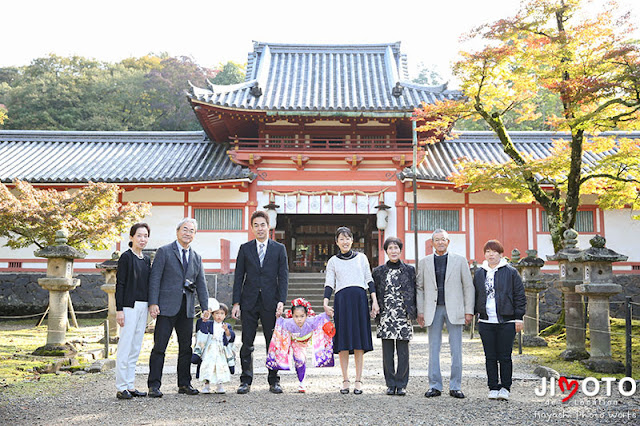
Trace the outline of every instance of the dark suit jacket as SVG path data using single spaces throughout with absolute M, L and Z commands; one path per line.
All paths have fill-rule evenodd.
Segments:
M 162 316 L 175 316 L 179 311 L 181 304 L 185 280 L 188 279 L 195 284 L 200 306 L 203 311 L 208 309 L 208 292 L 201 257 L 190 247 L 187 273 L 184 275 L 181 259 L 181 253 L 178 249 L 175 241 L 158 249 L 152 266 L 149 283 L 149 305 L 158 304 Z M 195 293 L 186 291 L 186 313 L 188 318 L 193 318 L 195 314 Z
M 261 290 L 262 294 L 263 309 L 275 311 L 278 302 L 285 302 L 288 289 L 288 263 L 285 245 L 269 239 L 262 268 L 259 262 L 256 239 L 255 239 L 241 245 L 237 256 L 233 292 L 233 304 L 240 303 L 240 310 L 253 310 Z

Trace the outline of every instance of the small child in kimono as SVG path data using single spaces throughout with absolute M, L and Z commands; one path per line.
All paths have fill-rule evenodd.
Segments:
M 234 372 L 235 361 L 233 349 L 235 338 L 235 334 L 230 324 L 223 322 L 228 313 L 228 307 L 222 303 L 218 303 L 216 299 L 209 298 L 209 306 L 212 320 L 206 322 L 199 318 L 196 324 L 196 342 L 193 353 L 193 359 L 198 363 L 197 356 L 200 360 L 196 376 L 205 383 L 201 392 L 205 394 L 212 393 L 210 383 L 217 385 L 215 393 L 224 395 L 225 391 L 223 384 L 231 380 L 230 375 Z
M 334 365 L 331 335 L 332 324 L 327 314 L 315 315 L 309 304 L 305 299 L 300 298 L 292 301 L 292 309 L 286 313 L 289 318 L 278 318 L 267 358 L 267 368 L 289 370 L 289 353 L 292 353 L 297 375 L 299 381 L 298 392 L 303 393 L 307 391 L 304 382 L 306 370 L 306 350 L 310 342 L 313 342 L 314 366 L 318 367 Z

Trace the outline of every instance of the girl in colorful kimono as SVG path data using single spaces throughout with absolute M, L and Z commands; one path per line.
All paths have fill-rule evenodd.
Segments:
M 233 353 L 233 347 L 235 339 L 235 334 L 230 324 L 223 322 L 229 312 L 227 306 L 210 297 L 209 304 L 212 320 L 206 321 L 199 319 L 196 324 L 196 344 L 193 352 L 195 357 L 201 357 L 198 373 L 199 379 L 205 383 L 201 393 L 211 393 L 210 383 L 217 385 L 215 393 L 224 395 L 225 391 L 223 384 L 230 381 L 234 369 L 235 361 Z
M 299 298 L 292 301 L 292 309 L 286 313 L 288 318 L 281 317 L 277 319 L 267 358 L 267 368 L 274 370 L 289 370 L 289 356 L 292 354 L 299 383 L 298 392 L 303 393 L 307 390 L 304 383 L 306 369 L 306 349 L 312 341 L 315 367 L 329 367 L 334 365 L 332 338 L 336 331 L 327 314 L 315 315 L 309 303 L 304 298 Z

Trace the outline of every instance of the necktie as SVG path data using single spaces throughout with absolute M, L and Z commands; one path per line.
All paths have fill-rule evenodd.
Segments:
M 188 264 L 186 255 L 187 251 L 186 249 L 182 249 L 182 263 L 183 269 L 185 276 L 186 276 Z
M 261 267 L 263 265 L 263 261 L 265 256 L 264 243 L 260 243 L 262 244 L 259 244 L 258 256 L 259 256 L 260 265 Z

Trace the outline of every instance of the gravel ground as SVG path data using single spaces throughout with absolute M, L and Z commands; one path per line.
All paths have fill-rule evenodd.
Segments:
M 485 425 L 508 424 L 640 424 L 640 390 L 632 397 L 620 396 L 616 384 L 610 397 L 603 388 L 596 397 L 585 396 L 580 389 L 571 400 L 563 404 L 560 390 L 554 395 L 536 396 L 535 390 L 541 383 L 532 373 L 534 366 L 528 356 L 514 354 L 514 383 L 510 402 L 488 400 L 482 346 L 479 338 L 470 341 L 466 336 L 463 345 L 463 391 L 468 398 L 460 400 L 448 396 L 449 348 L 444 338 L 441 363 L 443 370 L 445 391 L 441 397 L 426 399 L 423 394 L 427 389 L 427 339 L 425 333 L 418 333 L 410 345 L 411 372 L 407 397 L 387 396 L 382 371 L 380 341 L 374 338 L 374 351 L 365 355 L 364 395 L 341 395 L 338 391 L 341 384 L 340 368 L 308 368 L 307 373 L 307 394 L 296 394 L 297 381 L 293 373 L 283 372 L 281 382 L 285 392 L 280 395 L 269 394 L 264 365 L 264 340 L 257 339 L 254 383 L 248 395 L 236 395 L 235 390 L 239 382 L 238 374 L 226 386 L 228 394 L 187 396 L 176 393 L 175 355 L 168 356 L 164 374 L 163 399 L 139 398 L 123 402 L 115 398 L 114 371 L 70 377 L 54 389 L 22 395 L 11 389 L 0 392 L 0 424 L 50 425 L 89 424 L 119 425 L 220 424 L 236 425 L 309 424 L 356 424 L 369 425 L 388 424 Z M 136 381 L 137 389 L 146 390 L 147 359 L 140 359 Z M 201 388 L 194 375 L 194 385 Z

